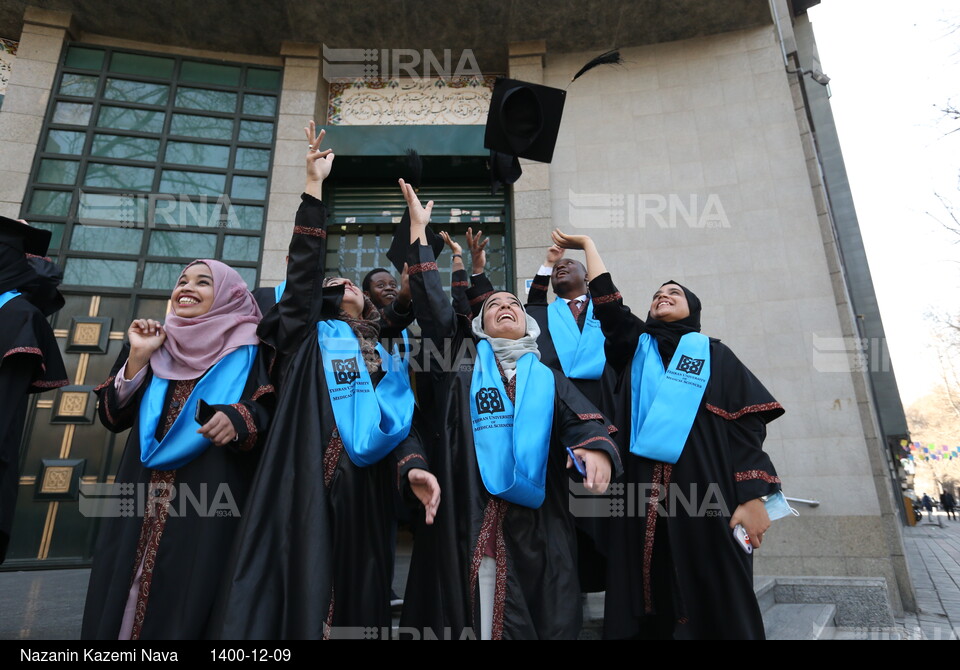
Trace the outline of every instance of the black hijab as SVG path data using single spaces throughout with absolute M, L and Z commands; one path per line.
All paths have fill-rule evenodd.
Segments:
M 18 290 L 37 281 L 38 277 L 28 262 L 23 249 L 0 242 L 0 293 L 5 293 L 14 290 Z
M 702 306 L 698 297 L 691 291 L 677 282 L 671 280 L 661 285 L 661 287 L 671 284 L 679 286 L 683 291 L 686 297 L 690 312 L 688 316 L 677 321 L 666 322 L 656 319 L 648 312 L 646 323 L 647 332 L 657 340 L 659 351 L 665 368 L 668 366 L 682 336 L 691 332 L 701 332 L 700 318 Z

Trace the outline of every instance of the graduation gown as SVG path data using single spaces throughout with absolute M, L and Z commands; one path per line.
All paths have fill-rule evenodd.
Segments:
M 233 560 L 227 568 L 228 580 L 218 613 L 222 639 L 318 639 L 326 637 L 364 637 L 367 627 L 376 627 L 375 639 L 389 634 L 394 520 L 393 491 L 397 488 L 398 462 L 419 448 L 419 439 L 415 431 L 388 457 L 369 467 L 358 467 L 348 458 L 337 430 L 318 344 L 316 322 L 336 316 L 342 292 L 323 290 L 327 211 L 322 202 L 304 193 L 290 243 L 286 288 L 279 304 L 261 321 L 260 338 L 275 345 L 279 354 L 273 377 L 279 393 L 274 423 L 259 466 Z
M 0 309 L 0 322 L 4 323 L 0 338 L 0 454 L 0 564 L 4 560 L 10 537 L 19 486 L 19 469 L 20 449 L 29 395 L 65 386 L 69 384 L 59 348 L 52 331 L 42 312 L 29 301 L 24 294 L 6 302 Z
M 728 521 L 738 505 L 780 490 L 780 480 L 767 454 L 762 449 L 767 423 L 784 413 L 782 407 L 728 347 L 718 340 L 710 338 L 710 378 L 680 458 L 673 466 L 636 456 L 629 452 L 632 391 L 631 362 L 645 324 L 626 307 L 609 274 L 602 274 L 590 282 L 596 313 L 605 335 L 608 363 L 619 371 L 617 423 L 622 429 L 617 438 L 625 460 L 627 499 L 633 503 L 623 516 L 609 519 L 608 572 L 604 635 L 609 638 L 625 638 L 639 635 L 683 639 L 762 639 L 764 635 L 761 613 L 753 590 L 752 558 L 735 542 Z M 656 491 L 657 485 L 664 487 L 663 498 Z
M 608 434 L 609 425 L 563 375 L 555 373 L 554 415 L 547 467 L 545 500 L 538 510 L 509 503 L 488 493 L 481 478 L 474 445 L 470 406 L 474 402 L 470 392 L 473 370 L 473 341 L 465 321 L 457 318 L 444 294 L 431 247 L 410 245 L 408 261 L 416 313 L 425 337 L 451 340 L 454 347 L 466 353 L 451 369 L 433 373 L 434 403 L 431 410 L 441 431 L 425 455 L 441 486 L 441 502 L 433 525 L 417 528 L 401 619 L 401 630 L 417 629 L 422 637 L 479 638 L 479 598 L 476 591 L 478 571 L 488 541 L 492 541 L 497 554 L 493 628 L 493 639 L 575 639 L 582 625 L 574 521 L 568 506 L 570 471 L 566 469 L 566 446 L 600 450 L 609 455 L 615 473 L 620 470 L 619 454 Z
M 129 348 L 125 345 L 109 378 L 97 388 L 100 421 L 112 432 L 130 431 L 114 482 L 133 485 L 115 494 L 121 501 L 120 515 L 102 518 L 86 599 L 81 634 L 82 639 L 117 639 L 130 591 L 142 560 L 143 567 L 132 634 L 134 639 L 209 639 L 212 635 L 211 618 L 220 579 L 239 525 L 275 399 L 267 371 L 272 353 L 261 345 L 238 404 L 211 406 L 225 413 L 238 433 L 237 441 L 222 447 L 212 445 L 185 466 L 171 471 L 153 470 L 140 463 L 139 406 L 152 378 L 151 370 L 125 406 L 120 408 L 114 378 L 128 357 Z M 163 439 L 198 380 L 170 381 L 155 437 Z M 134 501 L 133 509 L 127 513 L 122 506 L 124 500 Z M 190 502 L 189 495 L 201 503 Z

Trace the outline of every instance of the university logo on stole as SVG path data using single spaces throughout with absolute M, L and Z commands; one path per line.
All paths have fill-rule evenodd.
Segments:
M 356 358 L 332 360 L 334 376 L 335 381 L 338 385 L 351 383 L 360 378 L 358 362 Z
M 698 359 L 686 356 L 687 355 L 681 355 L 681 359 L 677 365 L 677 370 L 680 371 L 700 376 L 706 359 Z
M 476 394 L 475 399 L 478 415 L 489 413 L 492 414 L 505 411 L 505 407 L 502 396 L 497 388 L 493 387 L 483 387 Z

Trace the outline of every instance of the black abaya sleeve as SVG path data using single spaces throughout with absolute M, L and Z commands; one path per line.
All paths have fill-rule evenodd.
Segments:
M 467 290 L 467 298 L 471 308 L 470 319 L 474 318 L 479 314 L 484 302 L 495 290 L 487 275 L 484 273 L 471 276 L 470 281 L 470 286 Z
M 121 407 L 115 385 L 116 376 L 129 357 L 130 347 L 129 342 L 125 341 L 112 369 L 109 378 L 93 390 L 99 396 L 98 413 L 102 425 L 112 432 L 119 433 L 132 427 L 137 415 L 139 404 L 136 396 L 142 393 L 147 384 L 147 379 L 129 400 L 125 406 Z
M 527 297 L 527 305 L 548 305 L 548 290 L 551 276 L 537 274 L 533 279 Z
M 378 310 L 381 317 L 381 332 L 380 334 L 382 338 L 393 338 L 398 337 L 403 330 L 412 324 L 415 319 L 414 313 L 409 305 L 406 312 L 397 310 L 397 300 Z
M 455 312 L 459 315 L 471 319 L 472 315 L 470 304 L 467 294 L 470 286 L 466 270 L 456 270 L 452 272 L 451 287 L 452 304 Z
M 463 339 L 465 326 L 457 316 L 453 306 L 446 297 L 432 248 L 428 245 L 421 246 L 417 242 L 408 247 L 408 272 L 410 279 L 413 309 L 424 338 L 429 339 L 442 351 L 446 341 Z
M 607 362 L 618 373 L 630 365 L 641 334 L 646 330 L 644 322 L 631 312 L 630 308 L 623 304 L 622 296 L 613 283 L 610 273 L 603 273 L 589 282 L 590 295 L 594 306 L 594 314 L 600 322 L 602 331 L 605 337 L 605 351 Z
M 265 315 L 258 330 L 260 339 L 272 346 L 279 356 L 289 356 L 298 349 L 304 338 L 311 335 L 316 324 L 320 320 L 323 306 L 323 284 L 325 269 L 328 212 L 324 203 L 305 192 L 296 216 L 289 248 L 285 290 L 276 308 Z
M 269 363 L 272 352 L 267 345 L 260 345 L 258 355 L 251 373 L 254 386 L 248 381 L 247 387 L 254 389 L 251 395 L 234 404 L 212 406 L 219 411 L 223 411 L 230 420 L 238 435 L 236 440 L 226 446 L 241 452 L 250 451 L 263 443 L 276 406 L 276 395 L 275 390 L 269 379 Z
M 611 437 L 617 430 L 561 372 L 554 371 L 556 387 L 554 425 L 562 447 L 574 449 L 579 448 L 602 451 L 609 456 L 612 467 L 611 478 L 620 476 L 624 470 L 619 452 Z

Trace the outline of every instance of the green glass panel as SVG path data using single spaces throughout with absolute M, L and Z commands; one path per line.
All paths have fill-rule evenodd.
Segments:
M 266 122 L 250 121 L 244 120 L 240 122 L 239 140 L 243 142 L 251 142 L 267 144 L 272 143 L 273 135 L 273 124 Z
M 177 232 L 155 229 L 151 235 L 148 252 L 150 256 L 161 256 L 199 258 L 211 257 L 215 254 L 217 235 L 210 234 L 183 232 Z
M 31 222 L 32 227 L 48 230 L 52 233 L 48 251 L 48 256 L 60 248 L 62 240 L 63 232 L 64 228 L 64 224 L 41 222 Z
M 104 134 L 97 134 L 94 138 L 91 153 L 94 156 L 147 161 L 156 161 L 158 156 L 160 140 L 136 137 L 132 137 Z
M 131 225 L 143 223 L 146 219 L 146 210 L 149 198 L 141 196 L 114 194 L 102 194 L 83 192 L 80 198 L 78 217 L 81 223 L 98 220 L 115 221 Z
M 68 73 L 63 73 L 59 90 L 60 94 L 65 95 L 83 97 L 94 97 L 96 92 L 98 77 L 89 75 L 83 75 Z
M 229 113 L 234 113 L 237 105 L 237 93 L 204 89 L 180 87 L 177 91 L 175 105 L 179 107 Z
M 73 125 L 88 125 L 91 117 L 92 109 L 92 104 L 77 103 L 60 101 L 56 103 L 52 122 L 57 123 Z
M 180 276 L 183 268 L 181 264 L 146 263 L 144 269 L 143 288 L 150 289 L 172 290 Z
M 92 70 L 98 70 L 102 68 L 104 53 L 102 50 L 71 46 L 68 50 L 65 64 L 67 67 Z
M 270 154 L 269 150 L 240 147 L 237 150 L 234 165 L 236 170 L 267 171 L 269 168 Z
M 222 256 L 223 260 L 255 261 L 259 260 L 260 244 L 260 237 L 250 236 L 233 236 L 229 235 L 225 236 Z
M 181 114 L 174 114 L 172 120 L 170 131 L 171 135 L 177 135 L 202 138 L 227 140 L 231 139 L 233 131 L 233 120 L 223 118 Z
M 276 111 L 276 97 L 250 94 L 244 94 L 243 114 L 247 114 L 261 116 L 274 116 Z
M 277 70 L 267 70 L 252 68 L 247 70 L 247 75 L 246 79 L 248 87 L 269 90 L 279 90 L 281 81 L 281 73 Z
M 116 52 L 112 54 L 109 71 L 117 73 L 138 75 L 162 78 L 171 78 L 173 74 L 175 61 L 170 58 Z
M 238 86 L 240 82 L 241 67 L 191 61 L 184 61 L 181 66 L 180 81 L 233 86 Z
M 143 232 L 143 228 L 126 228 L 110 226 L 75 225 L 72 231 L 70 243 L 70 248 L 74 250 L 91 252 L 136 254 L 140 253 Z
M 45 152 L 65 154 L 78 154 L 82 153 L 86 133 L 80 132 L 51 129 L 48 133 L 47 141 L 45 147 Z
M 50 191 L 36 190 L 33 194 L 29 210 L 29 214 L 64 217 L 67 216 L 72 198 L 72 192 L 66 191 Z
M 103 97 L 107 99 L 154 105 L 166 105 L 169 93 L 169 85 L 133 81 L 108 77 Z
M 236 228 L 248 230 L 261 230 L 263 225 L 264 211 L 263 207 L 248 205 L 231 205 L 228 211 L 226 226 L 228 228 Z
M 137 261 L 124 261 L 78 258 L 72 258 L 67 260 L 64 272 L 64 284 L 70 285 L 115 287 L 133 287 L 136 277 Z
M 238 267 L 234 268 L 243 279 L 247 285 L 248 289 L 252 290 L 256 287 L 257 277 L 257 272 L 255 268 L 246 268 Z
M 153 168 L 103 164 L 99 163 L 89 163 L 83 185 L 121 190 L 131 190 L 150 191 L 152 187 L 154 172 Z
M 217 167 L 226 168 L 229 161 L 230 147 L 221 145 L 207 145 L 195 143 L 169 141 L 166 148 L 165 162 L 210 167 Z
M 267 179 L 258 177 L 234 176 L 232 184 L 231 194 L 232 198 L 241 199 L 262 200 L 266 199 Z
M 220 204 L 216 201 L 211 202 L 201 196 L 200 202 L 177 196 L 155 198 L 153 220 L 155 224 L 164 225 L 180 228 L 188 226 L 215 227 L 220 226 Z
M 164 170 L 161 181 L 159 192 L 166 193 L 193 195 L 209 195 L 218 196 L 224 193 L 225 175 L 206 173 L 171 170 Z
M 37 181 L 41 183 L 70 184 L 75 184 L 79 168 L 79 162 L 73 161 L 46 159 L 41 161 L 37 177 Z
M 154 111 L 131 109 L 108 106 L 103 106 L 100 110 L 98 125 L 102 127 L 130 130 L 152 133 L 160 133 L 163 128 L 165 114 L 161 111 Z

